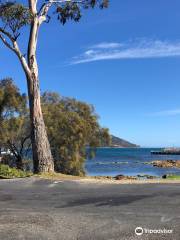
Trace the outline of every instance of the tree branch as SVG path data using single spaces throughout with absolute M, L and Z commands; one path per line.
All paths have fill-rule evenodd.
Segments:
M 5 31 L 6 30 L 0 27 L 0 32 L 1 32 L 9 38 L 12 42 L 16 40 L 14 38 L 9 32 Z
M 2 36 L 4 35 L 0 34 L 0 38 L 5 45 L 11 50 L 14 51 L 14 49 L 11 45 L 10 42 L 9 44 L 5 37 Z
M 36 8 L 37 4 L 37 0 L 28 0 L 29 4 L 29 7 L 32 13 L 35 15 L 37 14 L 37 9 Z
M 30 70 L 28 66 L 25 58 L 21 52 L 15 38 L 8 32 L 4 30 L 4 29 L 0 27 L 0 38 L 5 45 L 17 55 L 25 72 L 29 75 L 30 74 Z M 11 43 L 11 45 L 8 41 L 9 40 Z M 7 37 L 8 39 L 7 41 Z
M 18 151 L 15 145 L 9 140 L 8 139 L 7 143 L 10 150 L 13 155 L 17 158 L 18 156 Z
M 19 48 L 18 44 L 15 40 L 13 43 L 14 49 L 14 51 L 18 57 L 25 72 L 29 77 L 31 76 L 31 72 L 26 60 L 24 56 L 21 52 Z
M 25 142 L 29 139 L 30 139 L 30 135 L 29 135 L 25 137 L 21 142 L 20 154 L 22 155 L 22 154 L 24 147 Z
M 77 3 L 83 3 L 83 0 L 78 0 L 80 1 L 76 0 L 49 0 L 49 1 L 43 4 L 40 9 L 38 13 L 39 19 L 39 25 L 40 25 L 44 22 L 46 21 L 47 15 L 49 10 L 53 4 L 58 4 L 70 2 Z
M 40 9 L 39 12 L 38 16 L 39 14 L 39 25 L 40 25 L 44 22 L 46 21 L 47 15 L 48 12 L 53 3 L 53 1 L 49 1 L 48 3 L 44 3 Z

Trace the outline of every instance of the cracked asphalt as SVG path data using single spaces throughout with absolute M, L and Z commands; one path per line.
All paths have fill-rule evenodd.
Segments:
M 155 239 L 180 240 L 180 184 L 128 184 L 84 183 L 77 181 L 54 181 L 41 179 L 32 177 L 32 178 L 11 180 L 0 180 L 0 240 L 83 240 L 118 240 Z M 145 233 L 145 229 L 155 230 L 161 229 L 172 230 L 172 233 Z M 138 237 L 135 233 L 135 227 L 142 227 L 144 233 Z

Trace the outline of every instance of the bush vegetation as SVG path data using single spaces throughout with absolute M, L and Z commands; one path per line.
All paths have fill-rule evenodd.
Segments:
M 11 178 L 21 178 L 28 177 L 32 176 L 32 173 L 30 172 L 23 171 L 18 169 L 9 167 L 8 165 L 0 164 L 0 176 L 1 180 L 2 178 L 6 179 Z
M 98 121 L 98 117 L 93 106 L 75 99 L 62 97 L 58 93 L 46 92 L 42 94 L 41 98 L 43 114 L 47 130 L 49 140 L 54 159 L 55 171 L 58 172 L 71 175 L 82 176 L 85 174 L 84 167 L 85 159 L 88 157 L 92 157 L 95 151 L 96 147 L 109 145 L 111 141 L 109 130 L 100 126 Z M 30 124 L 27 103 L 27 97 L 19 91 L 11 79 L 8 78 L 0 81 L 0 156 L 1 154 L 1 149 L 8 150 L 11 154 L 9 155 L 11 164 L 9 165 L 22 170 L 27 170 L 24 160 L 28 159 L 29 150 L 31 150 L 30 131 Z
M 25 94 L 21 94 L 20 90 L 16 86 L 11 78 L 7 78 L 0 81 L 0 156 L 1 154 L 1 148 L 5 151 L 10 151 L 11 155 L 7 156 L 12 164 L 10 166 L 15 166 L 19 169 L 23 170 L 24 168 L 23 163 L 23 159 L 25 159 L 29 149 L 31 145 L 30 138 L 30 131 L 28 111 L 27 104 L 27 98 Z M 11 161 L 14 160 L 14 163 Z
M 173 180 L 180 180 L 180 175 L 168 175 L 166 179 Z

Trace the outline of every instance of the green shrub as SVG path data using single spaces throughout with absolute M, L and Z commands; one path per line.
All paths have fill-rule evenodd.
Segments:
M 168 175 L 166 179 L 173 180 L 180 180 L 180 175 Z
M 26 172 L 21 170 L 17 170 L 19 169 L 9 167 L 8 165 L 0 164 L 0 178 L 6 178 L 4 179 L 8 178 L 6 179 L 11 178 L 21 178 L 28 177 L 32 176 L 32 173 L 30 172 Z

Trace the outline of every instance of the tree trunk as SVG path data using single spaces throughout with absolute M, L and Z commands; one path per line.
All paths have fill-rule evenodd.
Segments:
M 22 156 L 20 155 L 19 154 L 16 158 L 16 165 L 17 169 L 24 170 Z
M 38 1 L 29 0 L 29 6 L 32 12 L 33 16 L 33 20 L 31 23 L 30 33 L 28 47 L 28 56 L 27 54 L 28 61 L 28 65 L 30 73 L 26 72 L 28 88 L 29 102 L 30 113 L 31 127 L 31 137 L 33 157 L 34 168 L 34 172 L 37 173 L 50 172 L 54 172 L 54 164 L 48 139 L 44 121 L 41 108 L 40 90 L 39 85 L 39 80 L 38 67 L 36 55 L 37 44 L 38 34 L 40 24 L 36 7 Z
M 37 77 L 36 77 L 33 73 L 31 78 L 27 77 L 28 88 L 29 98 L 30 118 L 31 122 L 31 133 L 32 149 L 33 157 L 34 169 L 34 173 L 51 172 L 55 171 L 54 170 L 54 165 L 53 158 L 51 152 L 50 146 L 47 135 L 41 108 L 40 96 L 39 81 Z

